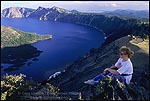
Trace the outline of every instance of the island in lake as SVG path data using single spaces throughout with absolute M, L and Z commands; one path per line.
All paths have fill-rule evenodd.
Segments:
M 52 37 L 52 35 L 41 35 L 34 33 L 24 32 L 17 29 L 13 28 L 9 26 L 1 26 L 1 48 L 8 47 L 20 46 L 21 45 L 28 44 L 36 42 L 40 40 L 44 40 L 51 39 Z

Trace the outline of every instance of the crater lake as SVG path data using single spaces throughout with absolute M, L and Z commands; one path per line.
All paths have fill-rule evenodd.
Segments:
M 104 34 L 101 32 L 93 28 L 85 26 L 74 24 L 61 22 L 49 21 L 43 21 L 34 19 L 26 18 L 11 19 L 5 18 L 1 18 L 1 25 L 11 26 L 12 27 L 18 29 L 22 31 L 35 33 L 44 35 L 46 34 L 50 34 L 52 35 L 52 39 L 39 41 L 35 43 L 28 45 L 24 45 L 17 47 L 10 47 L 2 49 L 1 50 L 1 60 L 5 60 L 5 62 L 1 61 L 1 75 L 10 74 L 21 74 L 19 73 L 25 74 L 27 79 L 31 78 L 36 81 L 42 81 L 48 79 L 48 77 L 58 71 L 62 71 L 70 64 L 74 61 L 82 56 L 83 56 L 93 48 L 98 48 L 104 41 Z M 17 62 L 13 62 L 13 60 L 17 60 Z

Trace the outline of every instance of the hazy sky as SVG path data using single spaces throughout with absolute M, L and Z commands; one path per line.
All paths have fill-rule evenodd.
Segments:
M 142 10 L 149 10 L 149 1 L 1 1 L 1 10 L 5 8 L 12 7 L 24 7 L 37 9 L 39 6 L 47 8 L 51 8 L 52 6 L 56 6 L 70 10 L 74 10 L 73 9 L 84 12 L 95 12 L 110 11 L 118 9 L 125 9 Z

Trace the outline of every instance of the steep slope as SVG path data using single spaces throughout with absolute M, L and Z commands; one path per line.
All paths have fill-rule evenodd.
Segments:
M 61 13 L 65 13 L 68 14 L 73 12 L 62 8 L 61 8 L 54 6 L 51 8 L 50 9 L 50 10 L 56 12 L 54 11 Z
M 139 39 L 136 40 L 126 36 L 126 37 L 121 38 L 107 45 L 103 45 L 103 46 L 97 49 L 91 49 L 91 51 L 84 56 L 81 57 L 75 61 L 74 62 L 74 63 L 67 67 L 68 68 L 54 79 L 51 79 L 50 82 L 51 83 L 56 86 L 57 86 L 63 91 L 81 91 L 85 84 L 84 85 L 84 81 L 92 78 L 100 73 L 105 69 L 103 68 L 109 67 L 115 63 L 119 57 L 119 48 L 124 45 L 125 45 L 131 48 L 135 53 L 134 57 L 131 58 L 132 63 L 133 61 L 134 68 L 134 72 L 132 81 L 136 82 L 141 85 L 146 89 L 149 87 L 148 84 L 149 81 L 146 81 L 146 79 L 149 73 L 148 68 L 149 70 L 149 40 L 141 41 L 141 42 L 137 40 L 143 40 L 139 38 Z M 138 43 L 141 44 L 139 48 Z M 143 80 L 145 81 L 143 82 L 139 82 Z
M 29 33 L 18 30 L 13 28 L 9 26 L 1 26 L 1 48 L 6 47 L 15 46 L 24 45 L 22 44 L 27 44 L 35 42 L 39 40 L 49 39 L 53 37 L 50 35 L 46 35 L 44 36 L 33 33 Z
M 34 12 L 29 15 L 30 18 L 35 18 L 41 20 L 47 20 L 52 18 L 52 19 L 56 21 L 55 19 L 61 14 L 69 14 L 73 12 L 70 11 L 62 8 L 56 7 L 55 6 L 51 8 L 38 7 L 38 9 L 34 11 Z
M 46 14 L 47 12 L 48 14 L 49 9 L 48 8 L 38 7 L 35 11 L 30 14 L 29 17 L 34 18 L 38 19 L 36 18 L 41 19 L 42 16 L 43 18 Z
M 10 18 L 22 18 L 27 17 L 35 10 L 33 9 L 21 7 L 9 7 L 11 8 L 7 8 L 2 11 L 1 16 L 1 17 Z

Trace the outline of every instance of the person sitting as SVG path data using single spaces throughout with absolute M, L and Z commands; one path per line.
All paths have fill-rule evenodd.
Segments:
M 134 53 L 129 47 L 123 46 L 119 49 L 120 53 L 120 57 L 117 62 L 116 62 L 114 66 L 112 66 L 109 68 L 104 69 L 103 73 L 100 74 L 92 79 L 86 81 L 83 83 L 93 85 L 98 83 L 103 77 L 110 76 L 114 78 L 119 76 L 120 77 L 123 79 L 124 83 L 128 84 L 126 85 L 130 84 L 130 80 L 132 79 L 133 67 L 133 65 L 130 59 L 134 54 Z

